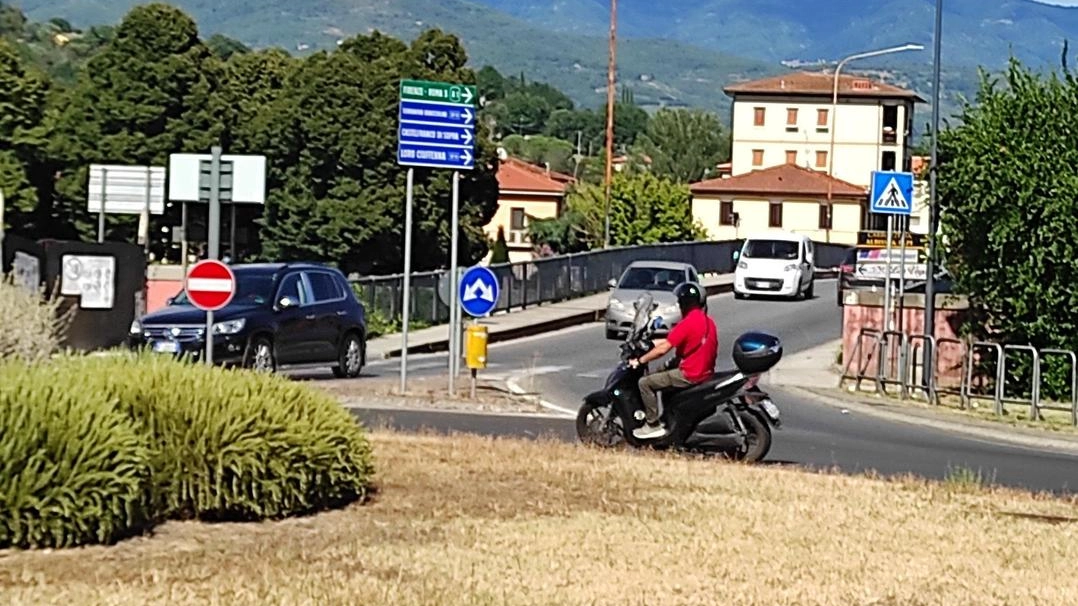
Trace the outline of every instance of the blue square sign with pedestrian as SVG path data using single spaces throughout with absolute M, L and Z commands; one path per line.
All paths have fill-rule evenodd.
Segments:
M 902 215 L 912 215 L 914 194 L 914 178 L 912 173 L 906 172 L 874 171 L 872 180 L 871 203 L 871 212 L 883 214 Z

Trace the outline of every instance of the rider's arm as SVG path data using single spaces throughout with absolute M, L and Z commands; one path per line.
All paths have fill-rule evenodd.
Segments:
M 637 364 L 647 364 L 652 361 L 660 358 L 667 354 L 673 347 L 669 340 L 663 339 L 659 339 L 654 342 L 652 349 L 637 360 Z

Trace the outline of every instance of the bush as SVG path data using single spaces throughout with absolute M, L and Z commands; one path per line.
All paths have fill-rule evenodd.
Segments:
M 29 367 L 21 363 L 8 363 L 0 368 L 0 548 L 65 547 L 88 543 L 109 543 L 145 528 L 148 522 L 149 455 L 142 434 L 136 431 L 135 423 L 102 394 L 74 392 L 52 384 L 54 369 L 50 366 Z
M 5 528 L 22 528 L 49 517 L 49 526 L 31 536 L 56 533 L 65 540 L 20 539 L 14 534 L 0 536 L 0 545 L 38 546 L 106 542 L 140 526 L 140 520 L 197 519 L 217 521 L 275 519 L 339 506 L 366 496 L 373 471 L 370 446 L 360 425 L 334 399 L 281 377 L 188 364 L 149 354 L 123 354 L 105 357 L 64 357 L 26 372 L 27 367 L 10 364 L 0 368 L 5 418 L 0 435 L 0 495 L 9 500 L 30 490 L 32 498 L 22 497 L 20 509 L 0 502 L 0 517 Z M 92 502 L 84 508 L 86 519 L 57 517 L 55 502 L 62 497 L 73 503 Z M 122 495 L 109 502 L 103 486 Z M 51 449 L 38 446 L 48 439 Z M 71 409 L 79 414 L 64 418 Z
M 0 275 L 0 321 L 0 361 L 13 358 L 28 361 L 35 361 L 47 358 L 59 350 L 67 319 L 58 312 L 59 297 L 47 302 L 39 293 L 35 293 L 13 283 L 9 277 Z

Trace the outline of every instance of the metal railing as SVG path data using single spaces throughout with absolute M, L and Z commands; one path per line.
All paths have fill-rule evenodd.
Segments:
M 500 282 L 500 296 L 492 314 L 581 297 L 606 291 L 610 280 L 619 278 L 629 264 L 635 261 L 663 261 L 691 263 L 700 274 L 731 274 L 737 265 L 732 254 L 741 247 L 743 240 L 677 243 L 615 248 L 597 251 L 536 259 L 524 262 L 489 266 Z M 448 322 L 449 310 L 447 302 L 455 299 L 455 293 L 448 293 L 449 271 L 413 273 L 411 278 L 410 317 L 419 322 L 431 324 Z M 394 320 L 402 315 L 403 274 L 385 276 L 353 277 L 351 281 L 357 293 L 369 310 Z M 815 264 L 819 271 L 838 267 L 849 246 L 829 243 L 815 243 Z
M 1006 404 L 1028 406 L 1031 420 L 1043 420 L 1042 410 L 1070 412 L 1070 423 L 1078 427 L 1078 352 L 1060 349 L 1041 349 L 1028 345 L 1006 344 L 984 341 L 965 342 L 958 339 L 936 338 L 925 335 L 862 328 L 839 381 L 840 389 L 849 381 L 856 381 L 856 389 L 860 392 L 862 381 L 873 380 L 878 394 L 888 394 L 887 386 L 898 385 L 902 399 L 914 392 L 922 392 L 932 404 L 939 405 L 943 394 L 958 395 L 962 409 L 970 407 L 973 400 L 989 400 L 993 402 L 995 415 L 1004 416 Z M 1053 357 L 1064 357 L 1069 363 L 1069 401 L 1046 403 L 1043 391 L 1045 359 Z M 944 343 L 961 346 L 961 375 L 958 388 L 940 388 L 939 350 Z M 927 374 L 917 363 L 926 350 L 931 353 L 935 367 Z M 1028 368 L 1018 369 L 1014 361 L 1020 353 L 1026 354 L 1030 364 Z M 989 379 L 990 394 L 978 389 L 975 381 L 979 379 Z M 1008 393 L 1008 370 L 1012 370 L 1010 388 Z M 857 369 L 850 371 L 855 362 Z

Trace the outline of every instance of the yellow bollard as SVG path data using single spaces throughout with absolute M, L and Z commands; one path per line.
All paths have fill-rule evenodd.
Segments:
M 471 398 L 476 399 L 477 379 L 477 370 L 486 368 L 487 362 L 487 354 L 488 334 L 487 327 L 474 323 L 466 327 L 465 350 L 466 363 L 471 372 Z

